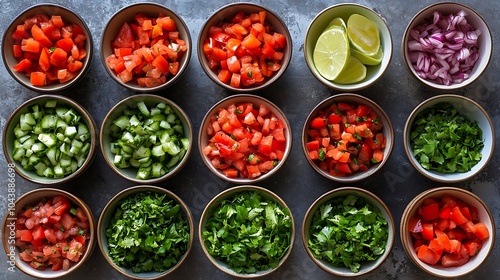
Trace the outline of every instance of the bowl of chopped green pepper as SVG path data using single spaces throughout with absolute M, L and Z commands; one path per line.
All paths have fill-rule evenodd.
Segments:
M 3 151 L 9 165 L 23 178 L 33 183 L 44 185 L 62 184 L 68 182 L 81 175 L 91 164 L 94 158 L 96 149 L 99 143 L 98 138 L 97 127 L 92 117 L 85 108 L 72 99 L 59 95 L 43 95 L 29 99 L 21 105 L 11 114 L 4 127 L 2 141 Z
M 158 187 L 146 185 L 140 185 L 128 188 L 115 195 L 106 205 L 102 211 L 97 226 L 97 234 L 99 247 L 106 261 L 116 270 L 127 277 L 137 279 L 157 279 L 166 276 L 181 266 L 191 250 L 194 238 L 194 228 L 192 215 L 187 205 L 176 195 L 171 191 Z
M 419 104 L 411 113 L 406 122 L 404 130 L 404 147 L 410 162 L 419 173 L 432 180 L 443 183 L 454 183 L 468 180 L 483 170 L 493 155 L 495 143 L 495 136 L 493 123 L 487 112 L 475 101 L 467 97 L 453 94 L 443 94 L 428 99 Z
M 342 187 L 330 191 L 319 197 L 310 207 L 304 217 L 302 228 L 302 239 L 307 253 L 316 264 L 325 271 L 336 276 L 345 277 L 354 277 L 366 274 L 374 270 L 382 264 L 391 252 L 394 242 L 395 230 L 394 221 L 390 210 L 382 200 L 374 194 L 366 190 L 355 187 Z
M 139 184 L 155 184 L 172 177 L 184 167 L 188 160 L 192 147 L 192 127 L 188 116 L 179 106 L 170 100 L 161 96 L 150 94 L 142 94 L 128 97 L 117 103 L 108 113 L 103 120 L 100 132 L 101 150 L 106 162 L 114 172 L 124 178 Z
M 292 250 L 295 236 L 294 220 L 290 209 L 278 195 L 262 187 L 245 185 L 230 188 L 220 193 L 209 202 L 202 213 L 199 226 L 199 239 L 205 254 L 212 264 L 225 273 L 235 277 L 248 278 L 265 276 L 275 271 L 286 261 Z

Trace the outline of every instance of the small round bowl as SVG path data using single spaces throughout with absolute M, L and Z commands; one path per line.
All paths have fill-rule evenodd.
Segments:
M 127 188 L 115 195 L 104 207 L 99 218 L 97 226 L 97 239 L 100 250 L 106 260 L 111 267 L 126 277 L 134 279 L 145 279 L 149 280 L 162 278 L 170 274 L 180 267 L 190 253 L 194 238 L 194 227 L 193 218 L 190 210 L 183 200 L 170 191 L 159 187 L 147 185 L 140 185 Z M 161 195 L 165 195 L 165 199 L 173 200 L 176 204 L 180 205 L 182 215 L 185 219 L 189 227 L 189 239 L 186 250 L 175 265 L 174 265 L 167 270 L 160 272 L 154 271 L 137 273 L 132 271 L 132 269 L 121 267 L 114 263 L 109 254 L 109 243 L 106 235 L 106 231 L 122 200 L 140 193 L 147 193 L 145 192 L 156 193 Z
M 252 184 L 268 178 L 278 171 L 283 165 L 291 152 L 292 144 L 292 135 L 291 126 L 286 116 L 281 109 L 270 101 L 262 97 L 250 94 L 238 94 L 224 98 L 213 106 L 205 115 L 201 124 L 198 136 L 198 145 L 201 158 L 203 162 L 211 172 L 220 178 L 235 184 Z M 226 109 L 232 104 L 241 104 L 244 103 L 251 103 L 258 110 L 260 105 L 265 105 L 277 118 L 283 122 L 284 126 L 284 134 L 285 140 L 282 158 L 278 162 L 271 170 L 254 178 L 249 178 L 241 176 L 235 177 L 228 177 L 219 169 L 214 166 L 210 158 L 205 153 L 203 148 L 207 146 L 212 136 L 209 136 L 208 130 L 212 128 L 212 119 L 216 117 L 218 113 L 221 109 Z M 249 154 L 246 151 L 244 159 L 248 159 Z
M 245 93 L 256 92 L 269 86 L 282 76 L 290 63 L 293 51 L 292 42 L 292 38 L 285 23 L 278 14 L 262 5 L 256 3 L 242 2 L 226 4 L 212 14 L 203 25 L 199 33 L 197 47 L 198 59 L 203 70 L 212 81 L 222 87 L 228 90 L 240 93 Z M 219 80 L 218 73 L 210 68 L 208 59 L 204 52 L 204 43 L 209 34 L 209 30 L 211 26 L 217 25 L 225 21 L 230 21 L 237 13 L 243 11 L 247 16 L 252 13 L 257 13 L 261 11 L 266 11 L 266 18 L 265 23 L 271 27 L 271 31 L 278 32 L 286 37 L 286 45 L 283 51 L 283 57 L 280 62 L 281 68 L 263 83 L 254 86 L 248 87 L 241 86 L 240 88 L 233 87 Z
M 443 94 L 429 98 L 421 103 L 412 111 L 407 120 L 404 129 L 404 147 L 410 162 L 419 173 L 432 180 L 443 183 L 455 183 L 467 180 L 479 173 L 487 164 L 493 156 L 496 138 L 493 123 L 487 112 L 476 102 L 466 97 L 452 94 Z M 484 145 L 481 152 L 482 156 L 481 160 L 467 172 L 443 173 L 433 170 L 427 170 L 422 167 L 415 157 L 411 144 L 411 128 L 414 121 L 421 112 L 428 108 L 432 107 L 441 102 L 451 103 L 459 113 L 467 117 L 472 121 L 476 121 L 481 129 L 483 134 L 482 136 Z
M 310 206 L 305 215 L 302 227 L 302 240 L 306 251 L 313 261 L 323 270 L 333 275 L 341 277 L 357 277 L 368 273 L 374 270 L 381 265 L 390 254 L 394 243 L 395 235 L 395 227 L 393 218 L 390 210 L 382 200 L 374 194 L 366 190 L 355 187 L 342 187 L 329 191 L 321 196 Z M 315 213 L 325 204 L 337 197 L 345 197 L 351 195 L 361 198 L 370 205 L 379 209 L 382 216 L 387 222 L 388 235 L 384 251 L 376 260 L 369 262 L 362 262 L 358 272 L 353 272 L 347 267 L 338 267 L 334 266 L 329 262 L 315 257 L 309 248 L 309 241 L 312 237 L 310 231 Z
M 461 3 L 449 2 L 442 2 L 432 4 L 424 8 L 413 17 L 406 28 L 402 41 L 402 53 L 404 62 L 407 69 L 413 77 L 425 85 L 433 89 L 441 91 L 451 91 L 463 88 L 471 84 L 479 78 L 488 66 L 492 55 L 493 48 L 492 35 L 490 30 L 484 19 L 475 11 L 471 8 Z M 467 14 L 465 18 L 472 26 L 474 30 L 478 30 L 482 33 L 478 38 L 478 51 L 479 57 L 474 66 L 470 74 L 469 78 L 457 83 L 452 83 L 449 85 L 443 85 L 431 80 L 420 77 L 415 69 L 410 57 L 408 43 L 413 39 L 411 36 L 411 30 L 423 23 L 428 19 L 432 19 L 435 12 L 439 12 L 445 15 L 456 14 L 462 10 Z
M 35 4 L 28 8 L 15 17 L 4 33 L 2 43 L 2 56 L 6 69 L 12 77 L 22 85 L 31 90 L 41 93 L 58 93 L 71 87 L 83 79 L 90 68 L 93 55 L 94 46 L 91 32 L 84 20 L 75 12 L 61 5 L 52 3 Z M 86 52 L 86 56 L 82 59 L 83 65 L 75 77 L 68 81 L 61 83 L 59 81 L 43 86 L 34 86 L 30 81 L 30 77 L 21 72 L 15 71 L 13 67 L 20 62 L 14 55 L 13 50 L 13 46 L 16 41 L 12 36 L 16 30 L 17 26 L 24 23 L 24 21 L 41 13 L 51 16 L 56 15 L 61 16 L 65 24 L 77 24 L 82 28 L 85 36 L 84 48 Z
M 11 264 L 15 264 L 18 269 L 30 276 L 40 279 L 50 279 L 62 277 L 74 272 L 80 268 L 91 256 L 95 245 L 95 231 L 96 223 L 92 212 L 88 205 L 82 200 L 76 196 L 64 190 L 49 188 L 39 188 L 28 192 L 18 198 L 13 207 L 9 206 L 9 209 L 3 221 L 2 230 L 2 241 L 4 249 Z M 20 257 L 21 250 L 12 242 L 16 239 L 15 224 L 19 219 L 18 217 L 23 213 L 24 207 L 37 205 L 44 198 L 52 198 L 59 195 L 63 195 L 67 197 L 71 204 L 82 209 L 88 219 L 89 227 L 89 235 L 86 244 L 86 250 L 80 257 L 79 261 L 75 263 L 72 262 L 70 268 L 67 270 L 52 271 L 50 267 L 43 270 L 32 268 L 29 262 L 23 261 Z
M 328 179 L 342 183 L 351 183 L 360 181 L 367 178 L 375 173 L 382 168 L 388 160 L 392 152 L 394 145 L 394 130 L 391 121 L 383 109 L 375 102 L 361 95 L 350 93 L 342 93 L 330 97 L 322 101 L 310 112 L 302 129 L 302 149 L 307 160 L 316 172 Z M 359 171 L 349 175 L 350 176 L 335 176 L 320 168 L 319 164 L 309 158 L 309 152 L 307 144 L 311 139 L 308 133 L 310 129 L 312 120 L 318 116 L 319 112 L 324 111 L 333 104 L 339 102 L 368 105 L 371 109 L 375 111 L 382 123 L 382 132 L 386 140 L 386 145 L 383 149 L 384 156 L 382 161 L 371 167 L 365 171 Z
M 101 151 L 108 166 L 118 175 L 130 181 L 140 184 L 157 184 L 172 177 L 180 171 L 184 167 L 188 160 L 192 149 L 192 141 L 193 139 L 191 123 L 187 114 L 176 104 L 170 100 L 161 96 L 152 94 L 141 94 L 139 95 L 134 95 L 124 99 L 111 108 L 103 120 L 100 131 Z M 171 170 L 161 177 L 146 179 L 145 180 L 136 178 L 138 168 L 131 167 L 127 168 L 118 168 L 114 163 L 114 155 L 111 148 L 112 138 L 111 134 L 113 122 L 125 113 L 123 112 L 132 106 L 136 106 L 142 100 L 148 108 L 155 107 L 160 103 L 164 103 L 170 106 L 181 121 L 185 138 L 189 139 L 189 145 L 184 155 L 174 166 Z
M 306 32 L 304 43 L 304 55 L 306 64 L 313 75 L 316 79 L 328 87 L 338 91 L 350 92 L 362 90 L 374 84 L 383 76 L 391 61 L 393 49 L 391 33 L 386 21 L 383 17 L 372 9 L 362 5 L 354 3 L 341 3 L 330 6 L 318 13 L 310 23 Z M 359 82 L 351 84 L 341 84 L 325 79 L 316 69 L 313 58 L 314 49 L 317 41 L 320 36 L 334 18 L 341 17 L 346 23 L 350 15 L 357 13 L 373 21 L 372 22 L 378 27 L 381 47 L 383 51 L 383 57 L 380 63 L 375 66 L 367 66 L 366 78 Z
M 105 69 L 112 79 L 124 87 L 130 90 L 143 93 L 154 92 L 167 89 L 181 79 L 182 75 L 186 72 L 191 58 L 191 53 L 192 45 L 190 32 L 187 25 L 180 15 L 168 8 L 160 4 L 148 2 L 130 4 L 117 11 L 109 20 L 105 26 L 101 37 L 100 48 L 101 61 Z M 178 59 L 179 65 L 178 72 L 174 75 L 168 74 L 166 82 L 157 86 L 147 87 L 141 86 L 134 80 L 124 83 L 116 73 L 108 65 L 107 58 L 114 53 L 111 45 L 119 33 L 122 26 L 125 22 L 130 23 L 134 21 L 134 18 L 139 12 L 149 17 L 168 16 L 174 20 L 179 34 L 179 39 L 184 40 L 187 46 L 187 50 Z
M 295 225 L 292 213 L 291 212 L 287 205 L 278 195 L 267 189 L 262 187 L 249 185 L 243 185 L 230 188 L 216 195 L 207 205 L 204 210 L 200 219 L 198 235 L 203 251 L 212 264 L 220 270 L 229 275 L 240 278 L 255 278 L 269 275 L 279 269 L 286 261 L 290 255 L 294 245 L 295 235 Z M 208 221 L 213 217 L 214 213 L 224 200 L 232 200 L 239 194 L 244 193 L 245 192 L 252 192 L 257 194 L 261 197 L 260 201 L 274 201 L 280 206 L 284 213 L 289 214 L 291 224 L 290 227 L 290 235 L 289 246 L 287 250 L 281 258 L 277 267 L 261 271 L 257 271 L 253 273 L 239 273 L 235 271 L 226 263 L 216 258 L 209 253 L 203 237 L 203 232 Z M 279 233 L 283 234 L 284 227 L 276 231 L 275 234 Z M 250 220 L 247 229 L 251 231 Z M 283 219 L 281 214 L 279 220 Z
M 496 229 L 494 219 L 487 205 L 477 196 L 471 192 L 460 188 L 444 186 L 427 190 L 421 193 L 411 200 L 403 212 L 400 225 L 400 237 L 405 251 L 408 256 L 415 265 L 424 271 L 434 276 L 444 278 L 454 278 L 461 277 L 477 269 L 486 259 L 493 250 L 496 233 Z M 483 222 L 489 230 L 489 238 L 482 240 L 482 247 L 476 255 L 472 257 L 466 264 L 458 267 L 443 267 L 440 265 L 430 265 L 423 262 L 418 258 L 412 237 L 412 233 L 409 230 L 410 219 L 416 215 L 420 206 L 429 198 L 441 198 L 444 196 L 451 196 L 462 201 L 471 206 L 476 208 L 478 212 L 479 221 Z
M 88 111 L 81 105 L 69 98 L 61 95 L 47 95 L 49 94 L 35 97 L 28 100 L 18 107 L 10 116 L 3 129 L 3 134 L 2 143 L 3 151 L 8 163 L 14 166 L 15 172 L 25 179 L 35 184 L 48 185 L 54 185 L 66 183 L 81 175 L 92 163 L 95 156 L 95 152 L 99 144 L 97 126 Z M 14 131 L 16 126 L 20 123 L 21 115 L 28 113 L 30 108 L 34 105 L 44 106 L 48 100 L 55 100 L 58 104 L 62 104 L 75 110 L 81 117 L 82 122 L 87 126 L 90 134 L 90 148 L 86 158 L 82 165 L 74 172 L 62 178 L 51 178 L 38 175 L 34 170 L 25 170 L 22 166 L 20 162 L 14 160 L 14 152 L 16 136 Z

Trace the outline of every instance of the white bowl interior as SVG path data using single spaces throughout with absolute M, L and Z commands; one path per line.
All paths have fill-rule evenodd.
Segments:
M 367 273 L 375 269 L 382 264 L 391 252 L 394 242 L 395 234 L 394 221 L 391 213 L 389 209 L 382 200 L 376 198 L 374 194 L 362 189 L 354 187 L 343 187 L 341 188 L 332 190 L 319 197 L 311 206 L 308 210 L 304 219 L 302 231 L 303 237 L 303 241 L 306 251 L 314 262 L 325 271 L 337 276 L 346 277 L 356 277 Z M 326 203 L 336 197 L 354 195 L 363 199 L 368 203 L 380 210 L 383 217 L 387 222 L 388 228 L 388 238 L 384 253 L 375 261 L 362 263 L 359 272 L 355 273 L 346 267 L 336 267 L 324 260 L 316 259 L 312 254 L 308 248 L 308 241 L 310 238 L 310 232 L 309 232 L 314 215 L 321 205 Z
M 327 8 L 322 11 L 313 19 L 308 28 L 306 33 L 304 45 L 304 53 L 307 65 L 314 76 L 322 83 L 336 90 L 347 91 L 357 91 L 368 87 L 374 84 L 384 74 L 390 63 L 392 57 L 393 47 L 391 33 L 386 21 L 383 17 L 371 9 L 365 6 L 353 3 L 340 3 Z M 352 84 L 340 84 L 326 79 L 318 73 L 314 65 L 313 54 L 316 42 L 321 34 L 335 17 L 341 17 L 346 23 L 350 15 L 355 13 L 362 15 L 368 18 L 377 26 L 379 30 L 381 47 L 384 53 L 383 58 L 380 64 L 375 66 L 367 66 L 367 71 L 366 78 L 360 82 Z
M 51 3 L 45 3 L 32 6 L 24 11 L 17 17 L 12 22 L 3 35 L 2 50 L 2 55 L 5 66 L 11 75 L 19 82 L 28 88 L 35 91 L 45 93 L 58 92 L 70 87 L 79 81 L 90 68 L 91 61 L 93 56 L 93 43 L 92 36 L 88 27 L 81 17 L 75 13 L 60 5 Z M 12 67 L 18 63 L 17 59 L 13 56 L 12 51 L 13 40 L 11 36 L 16 29 L 17 25 L 23 23 L 28 18 L 42 12 L 51 15 L 60 15 L 65 23 L 77 23 L 84 31 L 86 38 L 84 47 L 87 53 L 86 57 L 83 61 L 84 67 L 74 79 L 65 83 L 56 83 L 40 87 L 32 85 L 29 77 L 20 72 L 15 71 Z
M 283 165 L 291 152 L 292 142 L 292 134 L 291 127 L 285 114 L 281 110 L 280 108 L 265 98 L 256 95 L 246 94 L 239 94 L 224 98 L 212 107 L 205 115 L 200 127 L 198 139 L 198 145 L 201 158 L 205 164 L 214 174 L 223 179 L 234 183 L 245 184 L 254 183 L 265 179 L 271 176 Z M 228 178 L 218 169 L 213 166 L 211 162 L 203 153 L 203 148 L 208 144 L 209 138 L 207 133 L 207 129 L 210 125 L 210 117 L 216 114 L 221 108 L 226 108 L 231 104 L 235 104 L 248 101 L 258 108 L 261 104 L 265 104 L 274 113 L 276 117 L 284 122 L 286 127 L 285 131 L 286 143 L 283 159 L 270 171 L 254 179 L 244 178 Z
M 450 278 L 463 276 L 477 268 L 488 256 L 492 250 L 495 239 L 495 225 L 488 207 L 475 195 L 463 189 L 451 187 L 442 187 L 425 191 L 414 198 L 403 212 L 403 217 L 401 222 L 400 235 L 406 252 L 414 263 L 425 271 L 435 276 Z M 486 225 L 490 233 L 490 237 L 483 241 L 483 246 L 477 255 L 470 258 L 469 262 L 459 267 L 454 267 L 444 268 L 439 265 L 431 266 L 419 260 L 415 251 L 411 235 L 408 230 L 408 219 L 416 214 L 420 205 L 425 198 L 439 198 L 444 195 L 451 195 L 478 209 L 479 220 Z
M 239 92 L 249 92 L 256 91 L 263 88 L 277 80 L 286 70 L 290 62 L 293 50 L 292 45 L 292 40 L 288 29 L 284 21 L 274 12 L 256 3 L 242 3 L 238 2 L 229 4 L 222 7 L 213 13 L 204 24 L 199 34 L 198 41 L 198 59 L 204 71 L 210 79 L 220 86 L 230 90 L 235 90 Z M 208 66 L 208 60 L 203 51 L 203 41 L 207 38 L 210 27 L 218 24 L 222 21 L 227 20 L 231 18 L 240 11 L 244 11 L 246 14 L 255 13 L 264 10 L 266 11 L 266 20 L 272 28 L 272 30 L 283 34 L 287 39 L 287 44 L 284 50 L 284 55 L 281 63 L 282 67 L 265 83 L 259 86 L 251 87 L 243 87 L 235 89 L 220 81 L 216 72 L 211 70 Z
M 310 165 L 320 174 L 329 179 L 344 183 L 350 183 L 362 180 L 374 174 L 388 161 L 394 145 L 394 130 L 391 121 L 383 109 L 373 101 L 361 95 L 349 93 L 343 93 L 341 94 L 334 95 L 320 102 L 311 112 L 305 122 L 302 132 L 302 148 L 305 156 Z M 306 144 L 309 138 L 307 131 L 309 130 L 310 122 L 317 116 L 318 112 L 323 110 L 335 103 L 342 102 L 367 105 L 371 107 L 371 109 L 376 111 L 383 124 L 382 131 L 386 139 L 386 146 L 383 151 L 384 155 L 383 161 L 365 171 L 361 172 L 357 172 L 349 176 L 343 177 L 333 176 L 321 169 L 316 162 L 313 161 L 309 158 Z
M 190 210 L 187 207 L 178 196 L 167 190 L 159 187 L 144 185 L 138 186 L 128 188 L 115 195 L 103 209 L 97 225 L 97 233 L 99 248 L 109 264 L 117 271 L 131 278 L 138 279 L 157 279 L 165 276 L 179 267 L 183 262 L 185 260 L 191 249 L 194 237 L 194 227 Z M 136 273 L 129 269 L 120 267 L 113 262 L 109 257 L 108 241 L 106 235 L 106 230 L 115 212 L 115 210 L 121 200 L 127 197 L 140 192 L 145 192 L 148 191 L 164 194 L 169 198 L 177 202 L 182 208 L 183 215 L 188 221 L 190 233 L 190 240 L 186 251 L 178 262 L 168 270 L 161 272 L 155 272 L 157 271 Z
M 466 180 L 472 177 L 483 169 L 492 157 L 496 138 L 492 121 L 485 110 L 478 104 L 474 101 L 465 97 L 451 94 L 443 94 L 431 98 L 423 102 L 414 109 L 407 121 L 405 126 L 404 133 L 405 149 L 410 161 L 417 171 L 427 177 L 439 182 L 458 182 Z M 411 125 L 420 112 L 441 102 L 446 102 L 450 103 L 456 108 L 458 112 L 466 116 L 471 120 L 477 122 L 483 133 L 483 140 L 484 146 L 482 149 L 482 158 L 470 171 L 461 173 L 442 173 L 432 170 L 426 170 L 420 165 L 414 155 L 410 139 Z
M 8 126 L 4 126 L 4 135 L 2 142 L 5 158 L 6 156 L 8 162 L 14 164 L 16 172 L 25 179 L 36 183 L 46 185 L 63 183 L 71 180 L 77 177 L 89 167 L 93 160 L 98 143 L 97 132 L 97 126 L 89 113 L 80 105 L 71 99 L 60 95 L 40 95 L 29 100 L 22 104 L 14 111 L 10 117 L 11 121 Z M 29 108 L 30 107 L 36 104 L 44 105 L 47 100 L 57 100 L 57 104 L 63 104 L 76 110 L 82 118 L 81 120 L 86 124 L 91 134 L 91 147 L 87 158 L 80 168 L 73 173 L 62 178 L 49 178 L 37 175 L 35 171 L 25 170 L 20 163 L 14 160 L 12 153 L 14 149 L 14 141 L 16 138 L 14 131 L 15 126 L 20 122 L 20 116 L 28 112 Z
M 101 146 L 101 150 L 107 163 L 111 169 L 124 178 L 137 183 L 148 184 L 157 182 L 175 175 L 179 171 L 180 171 L 187 162 L 192 149 L 193 141 L 191 125 L 189 118 L 185 112 L 176 104 L 172 102 L 172 101 L 161 96 L 150 94 L 141 94 L 139 95 L 134 95 L 124 99 L 116 104 L 107 114 L 101 126 L 100 136 Z M 175 168 L 161 177 L 144 180 L 136 179 L 137 169 L 132 167 L 128 168 L 117 168 L 113 163 L 114 155 L 111 151 L 111 136 L 110 134 L 112 122 L 122 115 L 123 110 L 131 106 L 135 106 L 139 101 L 144 101 L 148 108 L 156 106 L 160 102 L 170 105 L 181 121 L 183 126 L 184 134 L 189 140 L 189 147 L 183 158 L 175 167 Z
M 108 21 L 103 31 L 100 43 L 100 51 L 102 64 L 110 76 L 119 84 L 138 92 L 151 92 L 166 88 L 170 86 L 180 79 L 189 63 L 193 46 L 192 45 L 190 32 L 187 25 L 182 18 L 173 11 L 162 5 L 154 3 L 136 3 L 125 7 L 116 12 Z M 159 13 L 165 16 L 169 16 L 175 21 L 179 34 L 179 38 L 185 40 L 188 47 L 188 49 L 179 60 L 179 69 L 177 74 L 168 78 L 166 83 L 152 88 L 147 88 L 141 87 L 135 82 L 131 81 L 127 83 L 123 83 L 119 77 L 107 66 L 106 59 L 108 56 L 114 53 L 111 47 L 111 43 L 116 37 L 122 25 L 126 22 L 132 22 L 136 13 L 142 13 L 150 17 L 158 17 Z
M 481 16 L 475 11 L 469 7 L 463 4 L 451 2 L 442 2 L 438 3 L 432 4 L 423 9 L 413 17 L 406 29 L 403 38 L 402 49 L 405 63 L 408 69 L 414 76 L 425 84 L 431 87 L 442 90 L 453 90 L 461 88 L 470 84 L 476 80 L 484 71 L 489 64 L 492 53 L 492 36 L 487 24 Z M 466 19 L 476 30 L 480 30 L 482 34 L 479 36 L 478 40 L 479 48 L 478 46 L 479 57 L 468 79 L 458 84 L 454 84 L 447 86 L 438 84 L 434 82 L 425 79 L 421 79 L 417 74 L 410 60 L 407 45 L 408 41 L 412 39 L 409 34 L 411 30 L 428 18 L 433 16 L 433 12 L 437 11 L 446 15 L 449 14 L 455 14 L 462 10 L 467 13 Z
M 8 219 L 14 217 L 14 216 L 9 214 L 9 213 L 5 216 L 2 229 L 2 242 L 6 253 L 9 254 L 13 251 L 16 252 L 13 257 L 15 264 L 20 270 L 29 275 L 41 279 L 47 279 L 58 278 L 68 274 L 76 270 L 86 261 L 90 258 L 95 244 L 95 219 L 89 207 L 84 202 L 80 200 L 82 203 L 78 202 L 75 196 L 63 190 L 46 188 L 41 188 L 29 192 L 20 197 L 15 203 L 15 217 L 16 217 L 22 213 L 23 208 L 27 205 L 33 205 L 40 202 L 44 198 L 52 197 L 63 194 L 70 200 L 70 202 L 81 207 L 90 222 L 89 232 L 90 236 L 86 251 L 77 264 L 73 264 L 68 271 L 61 270 L 57 271 L 52 271 L 51 269 L 41 270 L 37 270 L 30 266 L 30 263 L 21 260 L 19 256 L 19 250 L 14 245 L 10 245 L 9 238 L 12 234 L 15 236 L 15 231 L 13 234 L 7 226 L 13 221 Z M 12 257 L 8 256 L 9 260 Z
M 219 206 L 222 201 L 245 191 L 257 191 L 261 195 L 263 199 L 273 200 L 280 204 L 284 208 L 289 209 L 285 202 L 276 194 L 262 187 L 247 185 L 242 185 L 240 186 L 232 187 L 220 193 L 209 202 L 205 208 L 200 219 L 199 230 L 198 234 L 201 246 L 208 259 L 220 270 L 229 275 L 242 278 L 253 278 L 267 275 L 277 270 L 285 262 L 292 251 L 295 237 L 295 226 L 293 216 L 290 210 L 290 215 L 292 222 L 292 231 L 290 243 L 290 246 L 287 252 L 282 258 L 277 268 L 263 271 L 259 271 L 252 274 L 240 274 L 231 269 L 227 264 L 211 256 L 206 249 L 204 243 L 202 236 L 202 233 L 205 227 L 207 221 L 213 214 L 214 209 Z

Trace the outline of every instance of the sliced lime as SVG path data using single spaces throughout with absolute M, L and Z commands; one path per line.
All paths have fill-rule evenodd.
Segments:
M 340 84 L 350 84 L 355 83 L 361 81 L 366 77 L 366 73 L 367 71 L 366 66 L 357 59 L 355 57 L 351 56 L 349 59 L 347 64 L 344 69 L 333 81 Z
M 345 22 L 342 18 L 338 17 L 336 18 L 334 18 L 329 24 L 325 30 L 325 31 L 332 28 L 339 28 L 345 31 L 347 30 L 347 27 Z
M 357 14 L 352 14 L 349 18 L 347 22 L 347 32 L 349 39 L 349 41 L 352 47 L 369 56 L 375 55 L 378 51 L 380 47 L 380 40 L 378 27 L 369 19 L 364 16 Z
M 351 55 L 358 59 L 360 62 L 366 65 L 377 65 L 381 62 L 383 57 L 383 53 L 382 48 L 379 48 L 378 52 L 374 55 L 373 56 L 369 56 L 353 48 L 351 48 Z
M 350 56 L 350 51 L 349 44 L 346 32 L 342 31 L 339 27 L 326 30 L 321 34 L 316 43 L 313 54 L 313 60 L 316 68 L 320 75 L 329 80 L 334 80 L 345 67 Z

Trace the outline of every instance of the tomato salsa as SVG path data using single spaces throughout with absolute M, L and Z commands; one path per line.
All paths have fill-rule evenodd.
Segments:
M 43 86 L 55 83 L 64 83 L 74 78 L 80 71 L 83 67 L 83 61 L 87 54 L 84 47 L 86 39 L 83 28 L 77 24 L 65 22 L 61 16 L 57 15 L 50 15 L 40 13 L 26 19 L 23 24 L 18 25 L 12 35 L 13 42 L 12 51 L 14 57 L 18 60 L 18 64 L 13 66 L 14 71 L 25 73 L 30 79 L 32 86 Z
M 168 78 L 177 74 L 179 69 L 179 62 L 183 54 L 188 50 L 188 46 L 185 41 L 179 37 L 179 33 L 174 19 L 168 16 L 149 17 L 141 13 L 137 13 L 132 22 L 124 22 L 114 40 L 110 42 L 113 53 L 106 58 L 107 65 L 112 69 L 122 82 L 126 83 L 135 80 L 140 87 L 155 87 L 166 83 Z
M 474 256 L 478 253 L 482 246 L 483 241 L 490 236 L 487 226 L 479 220 L 478 209 L 452 196 L 446 195 L 440 198 L 431 198 L 424 200 L 418 209 L 416 215 L 410 218 L 408 229 L 411 233 L 415 252 L 421 261 L 430 265 L 440 265 L 446 267 L 455 267 L 460 266 L 466 263 Z
M 87 249 L 88 238 L 90 237 L 89 228 L 89 222 L 88 218 L 82 209 L 72 204 L 66 196 L 62 195 L 58 195 L 50 198 L 43 199 L 35 205 L 24 208 L 22 213 L 17 217 L 16 224 L 16 246 L 22 251 L 19 255 L 20 259 L 29 263 L 31 267 L 41 270 L 49 268 L 53 271 L 67 270 L 73 265 L 78 262 Z
M 221 108 L 216 115 L 210 117 L 210 123 L 207 129 L 209 137 L 209 143 L 203 148 L 203 152 L 208 158 L 216 169 L 220 169 L 227 178 L 246 178 L 253 179 L 272 170 L 284 156 L 286 145 L 285 123 L 276 117 L 269 107 L 263 104 L 257 106 L 251 103 L 239 103 L 230 105 L 226 108 Z
M 211 70 L 216 72 L 220 81 L 234 88 L 247 87 L 254 87 L 263 84 L 281 68 L 281 61 L 284 55 L 284 50 L 286 46 L 286 38 L 283 34 L 273 31 L 271 26 L 266 23 L 266 11 L 249 14 L 239 11 L 230 20 L 222 21 L 218 24 L 210 27 L 208 32 L 208 36 L 204 41 L 203 50 Z
M 366 171 L 372 166 L 382 161 L 384 157 L 383 151 L 386 145 L 386 138 L 382 132 L 383 125 L 381 120 L 376 111 L 367 105 L 341 102 L 333 104 L 324 110 L 319 112 L 309 123 L 309 129 L 307 130 L 308 140 L 306 144 L 308 155 L 311 160 L 318 164 L 320 168 L 333 176 L 348 176 L 361 171 Z

